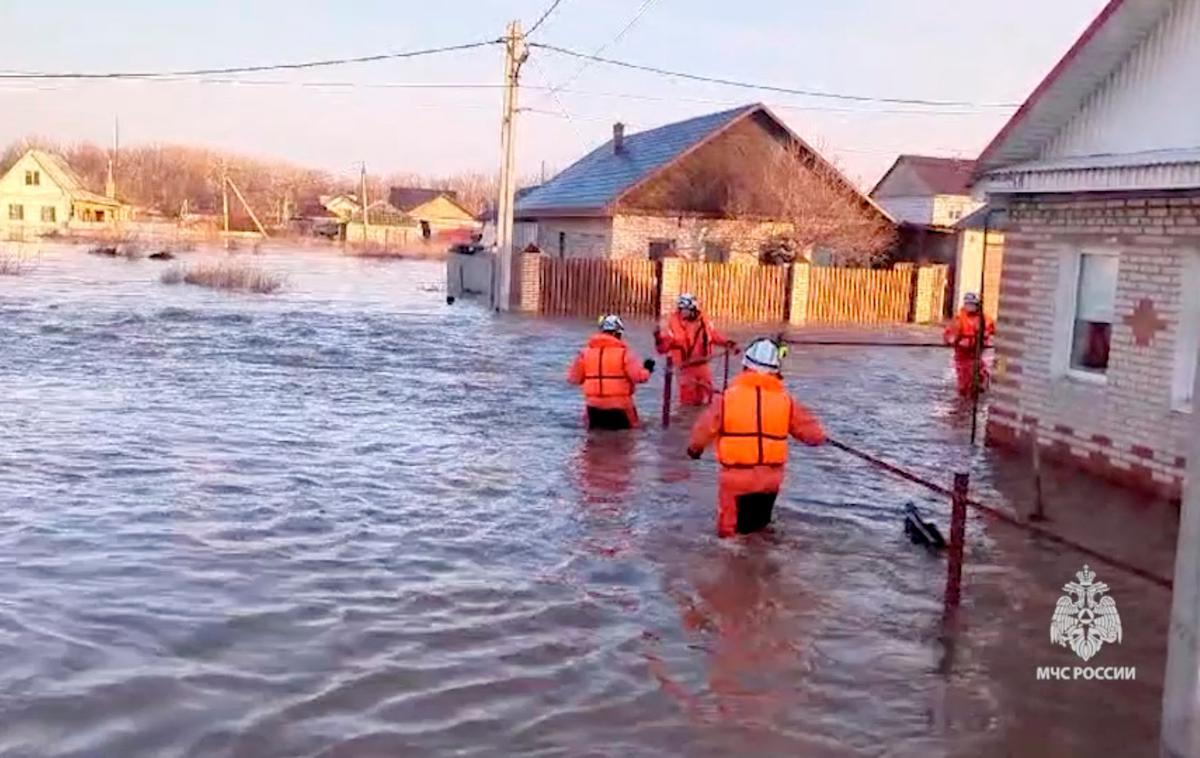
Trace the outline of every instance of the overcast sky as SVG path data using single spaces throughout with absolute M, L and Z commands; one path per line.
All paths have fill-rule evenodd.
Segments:
M 1104 0 L 653 0 L 619 42 L 613 40 L 648 0 L 562 0 L 535 39 L 589 53 L 607 44 L 603 55 L 662 68 L 789 88 L 874 96 L 1002 104 L 1022 101 L 1105 4 Z M 35 133 L 63 140 L 111 141 L 113 115 L 120 115 L 122 143 L 157 141 L 201 144 L 284 159 L 347 173 L 364 158 L 373 173 L 493 170 L 498 160 L 499 89 L 410 89 L 384 85 L 441 83 L 498 84 L 502 75 L 502 50 L 491 47 L 425 58 L 343 66 L 304 73 L 278 72 L 243 75 L 250 83 L 118 82 L 0 83 L 0 141 Z M 499 37 L 510 18 L 532 24 L 551 0 L 404 0 L 201 2 L 59 0 L 53 3 L 0 2 L 0 71 L 164 70 L 278 63 L 402 51 Z M 955 107 L 936 114 L 914 106 L 854 103 L 696 83 L 593 64 L 576 76 L 579 61 L 536 49 L 524 70 L 521 104 L 535 110 L 519 118 L 518 163 L 524 174 L 562 167 L 609 136 L 613 120 L 624 120 L 632 131 L 748 102 L 764 101 L 797 131 L 866 185 L 874 181 L 900 152 L 974 157 L 1001 126 L 1013 108 Z M 356 84 L 352 87 L 296 86 L 299 81 Z M 541 88 L 570 82 L 555 100 Z

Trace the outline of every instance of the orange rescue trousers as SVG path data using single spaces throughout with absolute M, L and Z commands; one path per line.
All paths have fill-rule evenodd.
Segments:
M 719 475 L 717 529 L 718 536 L 724 538 L 739 534 L 746 534 L 763 529 L 770 523 L 774 506 L 783 478 L 783 467 L 760 466 L 752 468 L 723 468 Z

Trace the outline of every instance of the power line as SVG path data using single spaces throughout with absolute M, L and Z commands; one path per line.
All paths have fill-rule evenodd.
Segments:
M 608 48 L 618 43 L 633 27 L 657 0 L 644 0 L 630 20 L 612 39 L 598 47 L 591 56 L 598 56 Z M 593 61 L 585 60 L 580 65 L 569 77 L 551 90 L 553 95 L 575 81 L 590 66 Z
M 756 90 L 856 102 L 871 102 L 942 107 L 1016 108 L 1020 103 L 975 103 L 967 101 L 937 100 L 917 98 L 883 97 L 790 88 L 764 84 L 758 84 L 737 80 L 680 72 L 593 55 L 546 43 L 530 42 L 529 46 L 543 49 L 571 57 L 623 68 L 688 80 Z
M 85 72 L 63 73 L 33 72 L 0 72 L 0 80 L 40 80 L 151 79 L 171 77 L 190 77 L 283 70 L 299 70 L 411 58 L 467 50 L 500 44 L 502 40 L 493 39 L 483 41 L 400 52 L 355 57 L 288 63 L 157 72 Z
M 563 0 L 554 0 L 551 4 L 525 33 L 527 37 L 531 36 L 548 18 L 558 7 Z

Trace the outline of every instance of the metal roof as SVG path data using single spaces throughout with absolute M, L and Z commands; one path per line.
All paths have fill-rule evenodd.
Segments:
M 1112 0 L 1006 124 L 978 158 L 977 171 L 983 174 L 1013 164 L 1036 159 L 1044 145 L 1058 133 L 1091 94 L 1153 29 L 1173 5 L 1173 0 Z
M 516 203 L 515 214 L 526 216 L 546 211 L 588 214 L 602 211 L 616 201 L 623 193 L 741 118 L 760 109 L 760 105 L 755 104 L 697 117 L 624 137 L 622 149 L 614 153 L 611 139 L 545 183 L 534 189 Z
M 941 195 L 969 195 L 974 163 L 972 159 L 963 159 L 906 154 L 902 153 L 869 193 L 872 198 L 880 198 L 890 196 L 881 194 L 886 182 L 892 174 L 901 168 L 908 168 L 912 173 L 928 190 L 930 194 Z

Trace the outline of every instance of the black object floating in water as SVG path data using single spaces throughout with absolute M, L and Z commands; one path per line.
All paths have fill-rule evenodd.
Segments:
M 946 542 L 936 525 L 922 519 L 914 503 L 910 502 L 905 505 L 904 529 L 905 533 L 913 544 L 921 545 L 932 550 L 940 550 L 945 548 Z
M 148 256 L 149 259 L 154 260 L 173 260 L 175 257 L 170 251 L 162 250 Z
M 456 302 L 454 301 L 456 300 L 454 296 L 448 296 L 447 295 L 446 300 L 447 305 L 452 305 Z

